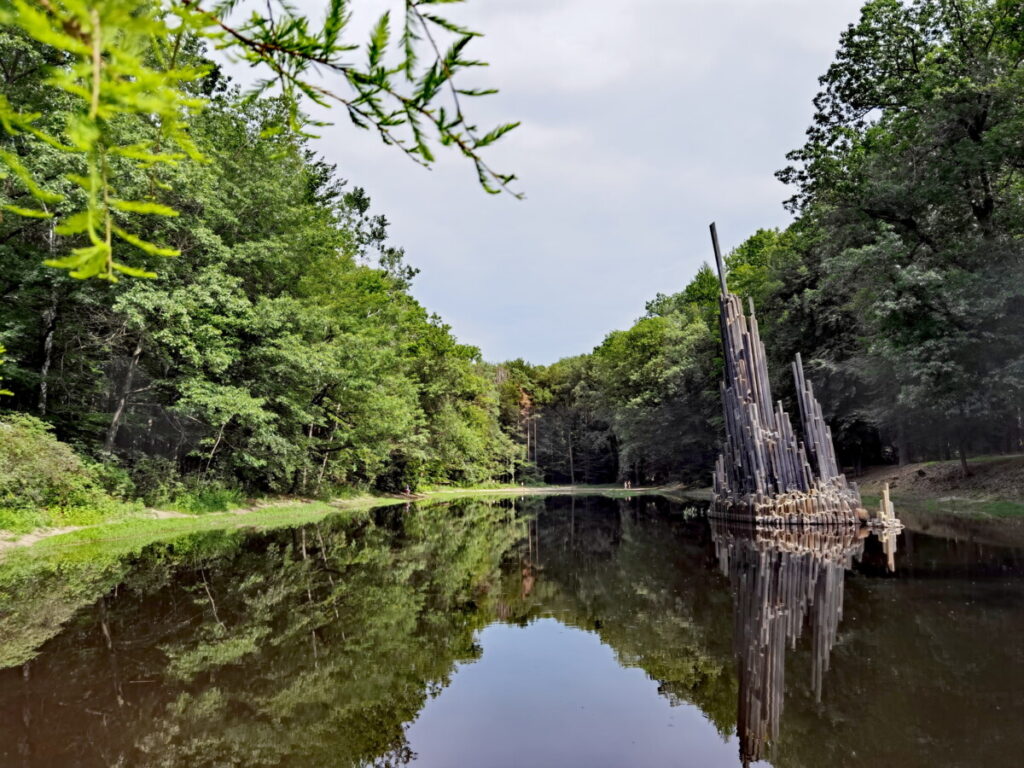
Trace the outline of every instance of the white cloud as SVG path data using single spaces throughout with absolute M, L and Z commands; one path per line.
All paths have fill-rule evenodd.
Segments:
M 477 188 L 472 168 L 452 153 L 444 153 L 434 171 L 423 171 L 367 133 L 352 129 L 342 115 L 317 146 L 345 177 L 367 188 L 377 209 L 393 221 L 392 235 L 422 271 L 413 290 L 431 310 L 439 312 L 463 340 L 482 346 L 488 360 L 523 357 L 540 363 L 587 351 L 608 332 L 631 322 L 655 293 L 679 291 L 709 254 L 706 223 L 717 218 L 725 247 L 735 246 L 759 226 L 784 226 L 788 219 L 780 204 L 789 194 L 773 177 L 788 150 L 802 142 L 819 76 L 828 67 L 841 30 L 858 15 L 859 0 L 473 0 L 442 9 L 487 35 L 468 50 L 493 65 L 473 75 L 473 83 L 500 86 L 501 94 L 470 104 L 480 125 L 521 118 L 523 125 L 495 146 L 489 156 L 495 168 L 518 172 L 527 201 L 490 197 Z M 366 27 L 383 8 L 401 5 L 383 0 L 354 0 L 355 24 Z

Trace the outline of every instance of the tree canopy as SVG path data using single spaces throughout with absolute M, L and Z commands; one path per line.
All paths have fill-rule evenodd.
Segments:
M 27 38 L 37 45 L 19 45 L 6 70 L 11 82 L 43 69 L 47 76 L 35 78 L 32 92 L 11 88 L 0 100 L 0 124 L 15 141 L 0 156 L 17 191 L 2 209 L 19 216 L 54 220 L 53 234 L 72 239 L 73 246 L 67 254 L 51 256 L 46 263 L 79 278 L 117 279 L 117 273 L 152 278 L 147 266 L 136 266 L 138 255 L 172 257 L 180 251 L 149 236 L 149 217 L 177 217 L 165 194 L 173 189 L 173 165 L 206 157 L 194 135 L 194 120 L 210 99 L 199 82 L 209 83 L 215 65 L 195 53 L 209 45 L 265 74 L 249 93 L 250 100 L 277 89 L 285 109 L 261 129 L 269 136 L 286 131 L 301 135 L 317 125 L 303 113 L 303 104 L 341 107 L 355 126 L 376 131 L 382 139 L 424 166 L 434 162 L 434 143 L 455 148 L 474 164 L 480 184 L 489 192 L 508 191 L 515 175 L 493 171 L 480 152 L 518 124 L 509 122 L 484 131 L 472 123 L 462 107 L 466 100 L 496 92 L 459 85 L 458 74 L 486 63 L 469 58 L 466 49 L 477 33 L 454 22 L 438 8 L 452 0 L 406 0 L 398 35 L 393 35 L 390 11 L 381 15 L 368 35 L 363 58 L 351 34 L 351 12 L 345 0 L 327 0 L 323 19 L 314 19 L 290 3 L 277 0 L 251 7 L 243 18 L 236 1 L 169 0 L 140 4 L 134 0 L 14 0 L 0 7 L 0 17 L 10 38 Z M 71 155 L 71 167 L 55 176 L 28 154 Z

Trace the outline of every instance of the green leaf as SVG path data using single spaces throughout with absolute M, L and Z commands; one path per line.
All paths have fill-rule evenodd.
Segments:
M 90 246 L 74 249 L 66 258 L 45 260 L 43 263 L 48 266 L 70 270 L 69 276 L 79 279 L 83 279 L 96 276 L 107 270 L 107 264 L 111 251 L 109 246 L 102 242 Z
M 121 264 L 115 262 L 112 264 L 112 268 L 117 271 L 130 276 L 141 278 L 147 278 L 151 279 L 157 277 L 157 273 Z
M 60 235 L 71 235 L 86 232 L 90 227 L 92 219 L 89 210 L 78 212 L 69 217 L 55 227 L 54 231 Z
M 390 12 L 385 12 L 380 18 L 372 31 L 368 45 L 368 62 L 371 69 L 378 66 L 389 43 L 390 37 L 390 30 L 389 26 Z
M 57 203 L 63 200 L 63 196 L 43 189 L 34 180 L 29 172 L 14 153 L 4 150 L 0 150 L 0 158 L 15 174 L 32 196 L 44 203 Z
M 180 250 L 161 247 L 140 238 L 116 226 L 111 229 L 119 238 L 152 255 L 171 257 L 180 255 Z
M 37 40 L 47 45 L 86 57 L 91 55 L 91 50 L 85 43 L 55 28 L 51 23 L 51 18 L 23 0 L 13 0 L 12 5 L 15 11 L 14 15 L 18 24 L 24 31 Z M 6 18 L 4 23 L 11 23 Z
M 477 37 L 482 35 L 478 32 L 476 32 L 437 15 L 428 13 L 422 13 L 423 18 L 428 20 L 437 25 L 450 32 L 467 37 Z
M 116 209 L 125 212 L 158 215 L 168 217 L 175 217 L 179 215 L 178 211 L 166 205 L 148 201 L 131 201 L 116 199 L 110 199 L 110 205 Z
M 5 204 L 1 206 L 3 209 L 20 216 L 32 218 L 45 219 L 52 218 L 53 214 L 46 211 L 35 209 L 30 209 L 10 204 Z
M 490 145 L 499 139 L 504 135 L 518 127 L 522 123 L 517 121 L 515 122 L 503 124 L 498 126 L 483 136 L 476 140 L 474 144 L 474 148 L 481 148 Z
M 75 115 L 68 119 L 66 131 L 68 138 L 73 146 L 82 151 L 90 151 L 96 144 L 101 134 L 100 128 L 96 121 L 89 118 L 85 115 Z
M 136 144 L 110 148 L 111 153 L 119 156 L 138 161 L 146 166 L 158 163 L 172 164 L 187 157 L 186 153 L 155 153 L 148 150 L 148 144 Z

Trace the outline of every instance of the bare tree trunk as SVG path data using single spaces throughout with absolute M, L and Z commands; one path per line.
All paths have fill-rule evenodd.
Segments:
M 100 624 L 105 639 L 105 643 L 109 653 L 109 659 L 113 685 L 118 707 L 125 707 L 125 700 L 122 685 L 117 650 L 113 641 L 107 614 L 107 608 L 106 597 L 100 600 Z
M 40 381 L 38 407 L 40 414 L 45 415 L 47 408 L 48 386 L 48 373 L 51 367 L 52 357 L 53 339 L 56 325 L 57 307 L 57 295 L 55 290 L 52 295 L 52 301 L 50 306 L 43 314 L 44 326 L 43 355 L 43 362 L 40 369 Z
M 967 463 L 967 458 L 966 441 L 961 438 L 958 448 L 960 464 L 963 476 L 966 478 L 972 476 L 973 473 L 971 472 Z
M 897 425 L 897 444 L 898 462 L 899 466 L 906 466 L 909 462 L 908 450 L 905 426 L 902 418 Z
M 570 541 L 571 549 L 575 552 L 575 510 L 576 496 L 574 493 L 571 497 L 571 510 L 570 533 Z
M 212 464 L 212 461 L 219 446 L 222 440 L 225 429 L 230 420 L 223 423 L 219 429 L 215 442 L 208 457 L 205 470 L 208 473 Z
M 571 428 L 567 429 L 568 452 L 570 475 L 570 481 L 571 485 L 575 485 L 574 462 L 573 456 Z
M 319 493 L 324 477 L 329 456 L 329 453 L 325 451 L 319 472 L 314 492 L 315 494 Z
M 307 481 L 308 459 L 309 445 L 311 443 L 314 426 L 311 422 L 308 427 L 307 438 L 306 455 L 307 461 L 304 461 L 301 474 L 302 478 L 301 483 L 302 493 L 305 494 L 307 486 Z
M 530 428 L 529 421 L 528 416 L 524 423 L 525 428 L 526 444 L 526 450 L 525 457 L 527 462 L 531 461 L 530 460 Z
M 537 423 L 537 417 L 535 416 L 533 421 L 534 453 L 534 463 L 537 464 L 539 455 L 538 446 Z
M 22 766 L 26 768 L 32 764 L 32 718 L 30 685 L 31 681 L 30 662 L 25 662 L 22 666 L 22 710 L 21 714 L 22 726 L 18 747 L 18 752 L 22 760 Z
M 105 452 L 112 452 L 131 390 L 138 361 L 142 353 L 142 340 L 138 341 L 126 372 L 121 394 L 116 405 L 107 434 L 104 446 Z

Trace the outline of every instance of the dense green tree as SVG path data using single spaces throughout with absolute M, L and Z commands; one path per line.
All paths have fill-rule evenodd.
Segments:
M 0 248 L 0 262 L 11 300 L 0 311 L 0 325 L 14 361 L 8 370 L 15 407 L 43 411 L 59 428 L 62 436 L 142 467 L 154 455 L 205 479 L 263 491 L 322 493 L 341 485 L 375 485 L 395 489 L 433 482 L 479 483 L 510 475 L 515 449 L 498 427 L 496 390 L 475 349 L 458 343 L 441 320 L 428 314 L 407 292 L 416 271 L 405 264 L 402 250 L 387 242 L 387 219 L 371 213 L 368 195 L 338 179 L 335 169 L 314 157 L 301 134 L 278 129 L 290 109 L 284 99 L 243 99 L 212 74 L 194 85 L 209 94 L 208 107 L 191 121 L 191 138 L 207 162 L 175 164 L 163 172 L 169 186 L 163 198 L 179 215 L 157 219 L 148 236 L 173 245 L 178 256 L 142 255 L 158 277 L 99 286 L 48 273 L 31 254 L 55 246 L 45 222 L 32 226 L 15 217 L 0 224 L 8 238 Z M 132 181 L 141 195 L 152 179 L 141 173 Z M 57 153 L 52 161 L 68 166 L 69 156 Z M 45 75 L 33 69 L 27 80 Z
M 1024 225 L 1020 172 L 1024 159 L 1018 137 L 1024 125 L 1022 62 L 1024 55 L 1024 6 L 1017 2 L 987 1 L 909 2 L 879 0 L 865 4 L 860 20 L 843 35 L 835 61 L 824 76 L 807 144 L 790 155 L 795 164 L 779 175 L 797 188 L 791 206 L 821 230 L 818 275 L 814 288 L 853 319 L 843 337 L 860 336 L 848 362 L 870 381 L 871 400 L 863 405 L 869 420 L 899 437 L 902 459 L 908 456 L 908 439 L 916 440 L 918 453 L 932 453 L 952 444 L 965 459 L 973 439 L 991 447 L 1006 447 L 1010 434 L 996 426 L 1021 406 L 1024 357 L 1021 286 L 1024 269 L 1019 241 Z M 821 300 L 812 314 L 828 313 Z

